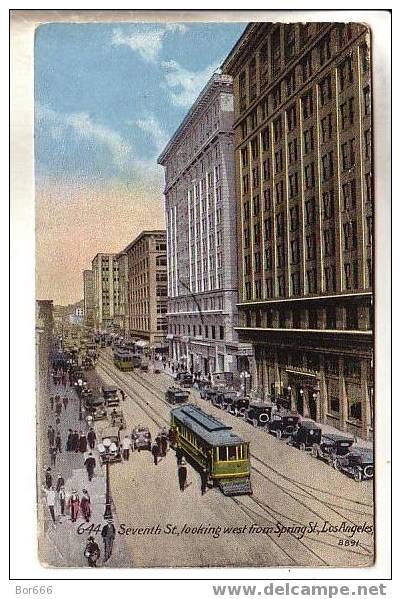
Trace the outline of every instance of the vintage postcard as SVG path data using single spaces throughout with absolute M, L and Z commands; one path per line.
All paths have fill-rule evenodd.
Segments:
M 375 564 L 375 479 L 374 218 L 372 31 L 365 22 L 336 20 L 286 22 L 282 20 L 192 20 L 189 12 L 181 20 L 155 14 L 154 20 L 49 22 L 37 26 L 34 41 L 34 141 L 36 228 L 37 474 L 38 555 L 42 565 L 50 568 L 263 567 L 366 568 Z

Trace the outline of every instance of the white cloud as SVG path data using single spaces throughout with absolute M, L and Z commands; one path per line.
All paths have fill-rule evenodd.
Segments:
M 125 172 L 132 168 L 134 157 L 133 146 L 124 140 L 120 134 L 105 126 L 95 123 L 87 113 L 59 113 L 48 107 L 37 103 L 35 109 L 37 120 L 48 124 L 50 133 L 53 137 L 58 139 L 62 138 L 66 131 L 71 128 L 77 137 L 106 147 L 110 153 L 114 164 L 121 172 Z
M 219 63 L 212 64 L 199 71 L 193 71 L 186 69 L 174 60 L 161 62 L 161 66 L 166 70 L 164 77 L 169 91 L 170 101 L 177 106 L 189 108 L 212 75 L 219 67 Z
M 147 133 L 149 138 L 158 152 L 159 152 L 168 144 L 169 136 L 154 115 L 148 115 L 141 119 L 136 120 L 135 123 L 140 129 Z
M 164 38 L 168 32 L 174 32 L 185 33 L 188 29 L 183 23 L 169 23 L 153 29 L 151 28 L 143 28 L 129 33 L 125 33 L 120 29 L 113 29 L 112 45 L 117 46 L 126 45 L 134 51 L 138 52 L 143 59 L 148 62 L 156 63 L 162 48 Z

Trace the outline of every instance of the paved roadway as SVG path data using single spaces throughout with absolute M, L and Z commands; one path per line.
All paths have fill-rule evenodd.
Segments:
M 198 392 L 193 389 L 190 400 L 233 427 L 236 433 L 251 441 L 253 496 L 224 497 L 218 489 L 211 489 L 202 497 L 200 489 L 200 477 L 194 469 L 188 466 L 188 486 L 184 492 L 179 492 L 175 454 L 171 450 L 155 467 L 150 453 L 146 451 L 132 453 L 129 462 L 113 465 L 111 469 L 112 496 L 125 545 L 132 559 L 132 565 L 140 567 L 191 566 L 365 566 L 373 563 L 373 535 L 365 529 L 373 525 L 373 484 L 368 481 L 358 483 L 308 454 L 296 449 L 201 399 Z M 121 373 L 112 365 L 111 350 L 102 350 L 96 371 L 105 383 L 114 383 L 125 391 L 127 398 L 122 405 L 127 423 L 127 432 L 140 423 L 148 425 L 153 436 L 169 422 L 169 407 L 164 400 L 164 391 L 172 383 L 169 375 L 139 372 Z M 96 425 L 98 431 L 105 425 L 99 421 Z M 357 525 L 361 529 L 352 532 Z

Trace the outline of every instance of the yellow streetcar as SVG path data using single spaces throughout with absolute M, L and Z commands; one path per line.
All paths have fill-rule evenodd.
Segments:
M 197 405 L 187 404 L 171 410 L 172 445 L 176 449 L 184 453 L 200 467 L 207 477 L 208 483 L 219 487 L 224 495 L 236 495 L 252 493 L 250 477 L 250 455 L 249 444 L 232 431 L 232 427 L 226 425 L 212 416 L 202 411 Z

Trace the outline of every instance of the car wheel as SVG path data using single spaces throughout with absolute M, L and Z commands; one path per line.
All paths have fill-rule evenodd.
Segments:
M 305 443 L 300 443 L 299 445 L 299 449 L 302 451 L 305 451 L 306 450 L 306 446 Z
M 362 480 L 362 472 L 358 469 L 354 471 L 354 480 L 358 482 L 361 482 Z
M 276 432 L 276 435 L 277 439 L 281 439 L 282 435 L 282 431 L 278 429 Z
M 332 464 L 335 470 L 336 469 L 338 472 L 340 469 L 340 465 L 338 459 L 334 459 Z

